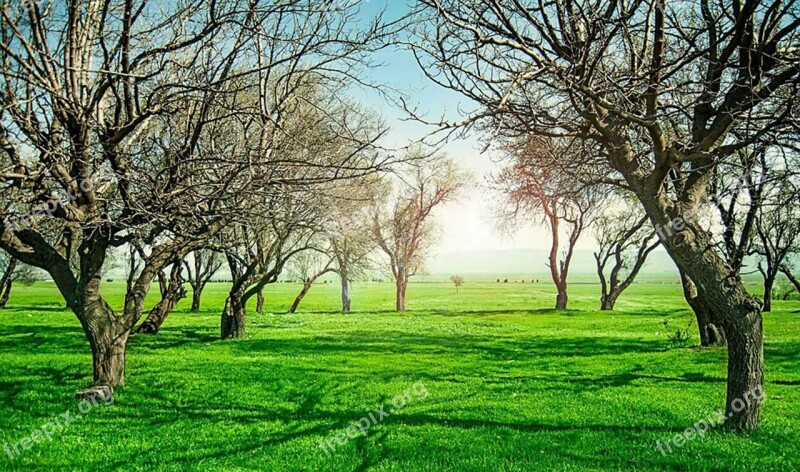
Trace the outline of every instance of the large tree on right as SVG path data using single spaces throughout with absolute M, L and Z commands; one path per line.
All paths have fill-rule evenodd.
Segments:
M 709 200 L 709 182 L 715 170 L 740 149 L 762 141 L 779 142 L 794 128 L 793 107 L 800 78 L 798 43 L 800 6 L 795 3 L 770 1 L 690 2 L 587 0 L 539 2 L 476 0 L 421 0 L 415 51 L 429 78 L 460 93 L 479 104 L 471 120 L 458 126 L 478 125 L 500 138 L 527 134 L 576 137 L 597 143 L 614 174 L 607 177 L 635 194 L 675 263 L 697 286 L 718 317 L 728 339 L 727 427 L 736 430 L 752 430 L 758 427 L 760 404 L 750 401 L 743 409 L 740 402 L 763 385 L 763 335 L 760 303 L 747 292 L 737 272 L 732 270 L 713 243 L 711 232 L 696 216 Z M 580 157 L 571 156 L 565 166 L 580 165 Z

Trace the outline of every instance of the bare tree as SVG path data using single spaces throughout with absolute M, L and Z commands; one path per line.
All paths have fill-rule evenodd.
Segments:
M 328 251 L 320 251 L 315 248 L 312 248 L 299 253 L 293 258 L 290 264 L 290 273 L 292 278 L 303 284 L 302 288 L 289 309 L 287 313 L 295 313 L 300 304 L 316 280 L 320 277 L 324 275 L 335 271 L 334 265 L 335 257 L 328 256 Z
M 223 264 L 223 258 L 219 252 L 209 249 L 200 249 L 192 252 L 192 262 L 184 261 L 187 272 L 187 279 L 192 289 L 192 300 L 191 311 L 199 311 L 201 307 L 201 301 L 202 293 L 206 285 L 217 272 Z
M 795 42 L 800 25 L 798 6 L 792 2 L 673 3 L 564 0 L 556 2 L 498 2 L 490 0 L 421 0 L 417 39 L 412 44 L 427 76 L 441 85 L 465 95 L 480 106 L 464 123 L 437 123 L 445 127 L 479 124 L 500 138 L 524 135 L 570 136 L 596 142 L 614 173 L 602 180 L 625 187 L 638 197 L 655 229 L 672 229 L 661 241 L 677 265 L 701 290 L 706 302 L 713 306 L 728 340 L 727 426 L 735 430 L 752 430 L 758 427 L 760 403 L 752 402 L 742 409 L 732 406 L 754 390 L 763 389 L 763 335 L 760 302 L 752 297 L 712 243 L 711 230 L 695 218 L 709 197 L 708 183 L 715 169 L 742 148 L 768 139 L 780 141 L 796 128 L 792 112 L 800 76 Z
M 83 327 L 92 351 L 94 383 L 114 386 L 123 383 L 127 336 L 142 315 L 144 299 L 156 275 L 169 261 L 199 248 L 228 225 L 247 217 L 244 205 L 250 194 L 278 184 L 326 180 L 339 176 L 330 166 L 321 171 L 314 154 L 279 156 L 271 144 L 300 102 L 289 97 L 309 97 L 308 84 L 317 83 L 325 100 L 310 100 L 308 106 L 327 107 L 369 64 L 366 56 L 384 46 L 395 28 L 378 18 L 363 28 L 353 28 L 359 7 L 352 3 L 323 12 L 313 0 L 251 2 L 190 0 L 177 3 L 113 0 L 102 2 L 83 0 L 64 4 L 35 2 L 24 14 L 5 9 L 0 14 L 0 70 L 3 104 L 0 110 L 0 142 L 4 206 L 0 246 L 20 261 L 47 270 Z M 110 249 L 132 243 L 148 247 L 136 279 L 131 281 L 122 312 L 117 314 L 100 295 L 101 272 Z M 349 129 L 339 126 L 329 132 L 349 137 L 363 145 L 376 136 L 349 135 Z M 338 169 L 363 168 L 360 162 L 341 158 Z
M 371 224 L 370 205 L 375 199 L 382 186 L 378 179 L 367 178 L 362 180 L 357 184 L 347 188 L 346 195 L 341 195 L 337 200 L 333 211 L 329 213 L 329 228 L 326 233 L 329 243 L 328 247 L 329 253 L 335 260 L 334 267 L 340 279 L 341 287 L 342 313 L 349 313 L 351 308 L 350 282 L 356 277 L 365 277 L 374 265 L 371 255 L 377 247 Z
M 222 243 L 232 280 L 232 285 L 229 291 L 221 317 L 221 339 L 240 338 L 245 335 L 246 309 L 248 301 L 262 291 L 265 286 L 276 282 L 291 258 L 311 246 L 311 237 L 315 233 L 307 227 L 307 222 L 314 219 L 313 213 L 304 208 L 304 201 L 296 202 L 293 210 L 287 210 L 285 201 L 280 204 L 281 208 L 267 213 L 259 219 L 253 218 L 247 224 L 235 225 L 227 228 L 222 236 Z
M 81 323 L 92 350 L 94 383 L 114 386 L 124 382 L 124 361 L 128 334 L 142 314 L 145 295 L 158 272 L 173 257 L 199 246 L 198 234 L 206 237 L 225 226 L 225 206 L 212 204 L 224 195 L 232 176 L 240 177 L 236 164 L 224 165 L 196 155 L 198 141 L 215 120 L 212 110 L 222 96 L 220 90 L 243 53 L 249 37 L 249 25 L 258 20 L 257 12 L 226 2 L 189 1 L 168 6 L 154 2 L 100 2 L 78 1 L 66 5 L 34 2 L 26 12 L 0 12 L 0 69 L 3 103 L 0 113 L 0 146 L 3 163 L 4 200 L 13 203 L 4 209 L 0 246 L 22 262 L 42 268 L 50 274 L 66 302 Z M 114 311 L 100 294 L 101 275 L 111 248 L 133 243 L 151 245 L 136 279 L 132 281 L 121 314 Z M 222 184 L 214 194 L 200 193 L 193 183 L 200 178 Z M 173 141 L 170 131 L 179 129 L 186 139 Z M 174 28 L 190 21 L 192 29 Z
M 601 285 L 601 310 L 613 310 L 616 302 L 621 293 L 631 285 L 642 268 L 649 254 L 661 244 L 655 233 L 648 223 L 647 217 L 631 203 L 623 199 L 608 206 L 607 214 L 598 216 L 595 225 L 595 233 L 599 248 L 594 254 Z M 613 264 L 607 277 L 606 272 L 609 263 Z
M 759 242 L 754 248 L 755 253 L 759 255 L 762 260 L 758 262 L 757 267 L 763 278 L 763 310 L 767 312 L 771 311 L 773 290 L 775 279 L 792 253 L 797 251 L 800 239 L 800 188 L 787 178 L 783 180 L 764 196 L 765 200 L 764 204 L 759 207 L 755 222 L 755 226 Z
M 386 205 L 384 201 L 377 202 L 373 215 L 373 232 L 379 248 L 388 258 L 390 271 L 395 281 L 396 289 L 396 311 L 401 312 L 406 311 L 406 295 L 409 279 L 423 267 L 428 248 L 433 241 L 435 226 L 431 218 L 433 210 L 438 206 L 454 199 L 467 180 L 467 176 L 458 171 L 454 163 L 447 159 L 439 158 L 416 166 L 410 171 L 408 177 L 397 191 L 393 202 Z
M 495 185 L 505 196 L 506 202 L 500 213 L 504 223 L 514 226 L 533 217 L 541 217 L 550 233 L 551 244 L 547 265 L 557 290 L 555 309 L 566 309 L 568 301 L 568 275 L 575 247 L 583 231 L 589 226 L 593 213 L 597 209 L 595 190 L 590 187 L 584 187 L 567 174 L 559 172 L 551 164 L 560 160 L 563 156 L 582 151 L 578 143 L 548 138 L 531 138 L 507 144 L 511 162 L 495 179 Z M 561 244 L 565 235 L 567 241 L 563 250 Z
M 460 286 L 462 286 L 464 282 L 464 278 L 462 276 L 458 275 L 453 275 L 455 276 L 451 276 L 450 280 L 454 285 L 456 289 L 456 293 L 460 292 L 459 291 Z
M 147 317 L 134 332 L 134 334 L 155 334 L 159 331 L 167 316 L 169 315 L 180 300 L 186 297 L 187 293 L 184 286 L 185 281 L 182 275 L 183 261 L 174 258 L 170 263 L 171 267 L 168 278 L 164 269 L 160 270 L 158 277 L 161 299 L 151 310 Z
M 795 288 L 798 293 L 800 293 L 800 278 L 799 278 L 793 274 L 791 266 L 787 265 L 788 264 L 783 264 L 780 269 L 781 271 Z
M 18 282 L 24 285 L 31 285 L 41 278 L 35 268 L 26 264 L 22 264 L 16 259 L 5 254 L 0 254 L 0 272 L 3 274 L 0 277 L 0 308 L 5 308 L 11 293 L 13 283 Z

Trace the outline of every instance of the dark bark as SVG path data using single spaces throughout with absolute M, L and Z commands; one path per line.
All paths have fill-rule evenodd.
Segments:
M 756 430 L 759 425 L 760 402 L 752 400 L 754 393 L 760 398 L 763 394 L 763 335 L 762 316 L 755 302 L 750 312 L 744 315 L 730 318 L 726 331 L 728 335 L 728 355 L 726 413 L 727 418 L 726 427 L 731 430 L 740 431 Z M 737 402 L 745 402 L 744 405 L 737 407 Z
M 202 293 L 206 285 L 218 270 L 222 263 L 222 259 L 218 252 L 203 249 L 194 252 L 193 257 L 193 264 L 185 263 L 188 276 L 188 281 L 193 290 L 192 299 L 191 311 L 199 311 L 201 307 L 201 299 Z
M 96 292 L 96 283 L 86 289 L 84 295 L 76 307 L 76 313 L 80 319 L 90 345 L 92 354 L 93 376 L 93 384 L 114 387 L 124 384 L 125 378 L 125 358 L 126 346 L 130 329 L 123 318 L 116 315 L 113 310 Z
M 606 311 L 613 310 L 617 299 L 620 293 L 617 289 L 609 293 L 601 295 L 601 310 Z
M 772 298 L 774 283 L 774 277 L 767 277 L 764 281 L 763 305 L 762 310 L 764 312 L 771 312 L 771 306 Z
M 159 284 L 162 298 L 152 309 L 143 323 L 136 329 L 135 334 L 143 333 L 148 334 L 157 334 L 166 318 L 172 311 L 179 301 L 186 297 L 187 293 L 184 287 L 184 280 L 182 276 L 182 266 L 180 262 L 174 260 L 170 274 L 169 281 L 166 280 L 166 274 L 162 271 L 159 272 Z
M 239 292 L 231 292 L 227 299 L 222 313 L 221 322 L 221 339 L 238 338 L 244 337 L 245 331 L 246 310 L 245 307 L 246 301 Z
M 308 278 L 304 283 L 303 287 L 288 311 L 290 313 L 295 313 L 301 302 L 308 292 L 315 281 L 321 276 L 333 270 L 326 266 L 324 269 Z
M 688 276 L 682 271 L 680 271 L 682 287 L 685 299 L 694 313 L 697 321 L 701 345 L 706 347 L 717 345 L 725 345 L 726 341 L 725 332 L 714 315 L 711 308 L 698 291 L 696 286 Z
M 712 245 L 709 234 L 693 220 L 669 214 L 661 206 L 657 199 L 650 194 L 651 190 L 638 188 L 639 197 L 655 228 L 669 231 L 660 231 L 659 235 L 669 254 L 683 272 L 697 287 L 699 295 L 697 299 L 705 303 L 714 321 L 723 328 L 728 344 L 728 372 L 726 406 L 727 417 L 725 425 L 727 429 L 738 431 L 755 430 L 758 426 L 761 404 L 753 400 L 735 412 L 738 403 L 750 397 L 756 392 L 763 394 L 763 338 L 761 304 L 748 293 L 739 275 L 717 254 L 709 249 Z M 681 225 L 673 225 L 677 219 Z
M 614 309 L 615 304 L 621 293 L 631 285 L 644 265 L 648 256 L 660 243 L 657 238 L 654 243 L 650 243 L 655 233 L 644 236 L 636 236 L 647 221 L 647 217 L 644 217 L 623 232 L 611 233 L 614 237 L 608 239 L 605 243 L 601 243 L 600 251 L 594 254 L 598 274 L 601 284 L 601 310 L 606 311 Z M 620 281 L 620 275 L 626 267 L 625 251 L 636 247 L 635 261 L 626 277 Z M 612 257 L 614 262 L 609 279 L 606 279 L 605 270 Z
M 5 308 L 9 298 L 13 282 L 13 277 L 18 261 L 17 259 L 13 257 L 9 259 L 8 264 L 0 280 L 0 308 Z
M 191 311 L 195 312 L 200 310 L 201 306 L 201 300 L 202 292 L 204 288 L 204 284 L 198 285 L 193 289 L 192 298 Z

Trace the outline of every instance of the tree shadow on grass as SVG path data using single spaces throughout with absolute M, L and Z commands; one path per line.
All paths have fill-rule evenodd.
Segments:
M 40 303 L 33 303 L 26 305 L 8 305 L 4 308 L 0 309 L 0 313 L 20 313 L 27 314 L 31 312 L 50 312 L 67 313 L 72 315 L 72 312 L 69 308 L 62 304 L 55 304 L 51 302 L 44 302 Z
M 636 352 L 645 353 L 662 352 L 666 350 L 664 343 L 658 340 L 649 340 L 615 337 L 538 337 L 524 338 L 495 335 L 471 335 L 463 334 L 445 335 L 410 333 L 398 330 L 370 331 L 359 330 L 340 334 L 318 336 L 296 339 L 260 339 L 240 340 L 232 344 L 233 349 L 247 353 L 259 352 L 282 353 L 292 355 L 324 354 L 345 355 L 364 353 L 435 354 L 470 355 L 503 360 L 527 359 L 536 356 L 582 357 Z

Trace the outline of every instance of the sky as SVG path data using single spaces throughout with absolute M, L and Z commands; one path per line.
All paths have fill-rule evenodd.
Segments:
M 444 144 L 442 151 L 457 162 L 459 166 L 473 174 L 477 185 L 470 186 L 457 201 L 442 206 L 434 213 L 440 228 L 440 237 L 433 248 L 433 255 L 465 251 L 532 248 L 537 249 L 549 248 L 550 243 L 547 231 L 534 221 L 521 225 L 518 231 L 511 233 L 500 231 L 493 216 L 496 201 L 500 196 L 489 188 L 487 179 L 503 167 L 496 152 L 484 152 L 477 135 L 462 139 L 454 139 Z M 371 79 L 377 83 L 383 83 L 407 93 L 412 97 L 409 105 L 417 107 L 417 111 L 434 120 L 446 115 L 449 119 L 457 119 L 460 115 L 459 110 L 475 108 L 473 103 L 455 92 L 443 88 L 426 78 L 410 51 L 394 49 L 380 53 L 376 59 L 383 63 L 383 67 L 370 69 Z M 359 97 L 380 113 L 391 128 L 387 144 L 395 146 L 402 146 L 419 139 L 432 130 L 417 122 L 409 121 L 405 112 L 375 96 Z M 371 17 L 385 7 L 387 18 L 395 18 L 404 14 L 408 8 L 402 0 L 362 0 L 362 15 L 366 18 Z M 578 249 L 594 249 L 592 238 L 588 237 L 578 244 Z

